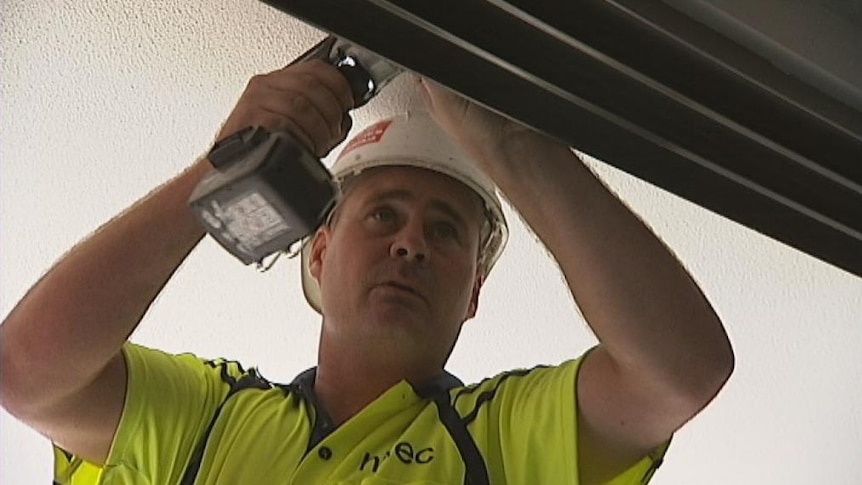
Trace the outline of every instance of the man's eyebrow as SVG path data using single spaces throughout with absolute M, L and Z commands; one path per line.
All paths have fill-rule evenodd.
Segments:
M 415 194 L 406 189 L 392 189 L 375 195 L 369 200 L 376 202 L 387 200 L 398 200 L 407 201 L 415 199 Z M 459 224 L 465 227 L 468 225 L 467 221 L 452 205 L 445 201 L 440 199 L 434 198 L 431 202 L 431 206 L 455 220 Z

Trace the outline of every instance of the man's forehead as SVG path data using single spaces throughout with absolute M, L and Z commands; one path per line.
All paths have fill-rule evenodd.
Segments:
M 482 217 L 484 213 L 484 204 L 480 196 L 468 186 L 453 177 L 428 169 L 406 166 L 393 166 L 391 167 L 376 167 L 344 180 L 342 186 L 345 199 L 354 192 L 359 192 L 362 199 L 394 199 L 408 201 L 422 196 L 430 198 L 433 205 L 437 207 L 445 206 L 456 212 L 475 212 Z

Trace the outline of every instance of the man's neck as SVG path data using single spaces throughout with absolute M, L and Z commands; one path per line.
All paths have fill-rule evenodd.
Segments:
M 322 336 L 319 350 L 317 371 L 314 386 L 314 394 L 336 426 L 346 421 L 400 381 L 405 380 L 415 385 L 427 381 L 442 372 L 442 368 L 417 362 L 417 359 L 408 359 L 396 352 L 389 352 L 380 348 L 369 349 L 359 345 L 340 345 L 333 339 L 326 339 Z

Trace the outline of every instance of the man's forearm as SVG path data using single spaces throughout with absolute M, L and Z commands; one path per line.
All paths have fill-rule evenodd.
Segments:
M 0 328 L 3 393 L 13 392 L 15 396 L 3 396 L 3 400 L 50 400 L 53 395 L 66 395 L 91 381 L 117 353 L 164 285 L 204 234 L 187 205 L 188 196 L 210 163 L 202 160 L 179 176 L 159 188 L 105 225 L 66 254 L 28 293 L 7 317 Z
M 662 242 L 565 147 L 540 136 L 525 135 L 520 138 L 513 137 L 511 145 L 493 155 L 498 159 L 483 165 L 559 262 L 572 292 L 586 319 L 606 349 L 619 365 L 650 373 L 650 378 L 681 386 L 685 391 L 713 393 L 722 373 L 715 370 L 732 362 L 732 354 L 721 323 L 693 280 Z

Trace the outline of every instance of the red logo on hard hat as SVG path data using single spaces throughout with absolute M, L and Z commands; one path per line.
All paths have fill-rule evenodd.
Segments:
M 384 120 L 368 127 L 355 136 L 345 147 L 339 156 L 339 159 L 343 157 L 352 150 L 365 145 L 378 142 L 382 137 L 388 127 L 392 122 L 392 120 Z

